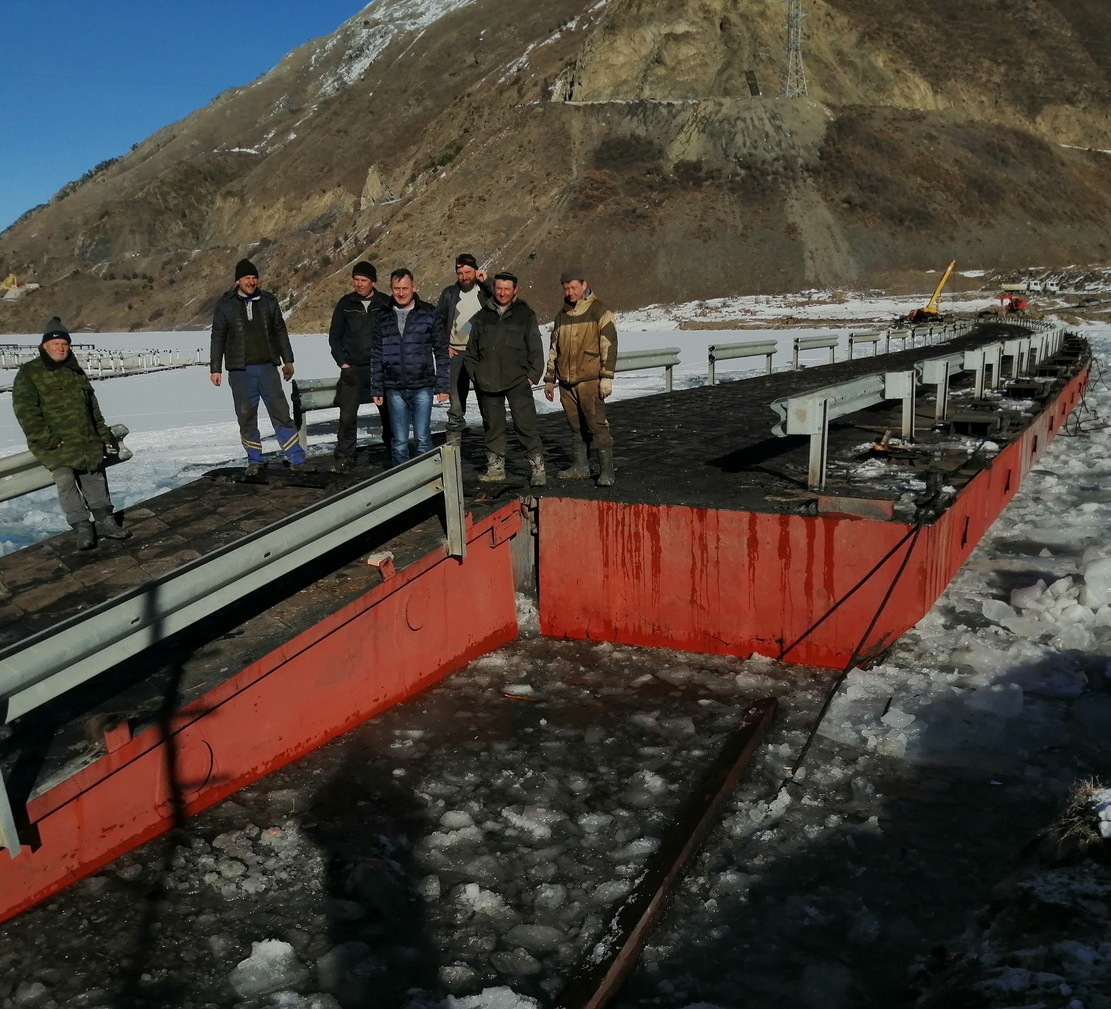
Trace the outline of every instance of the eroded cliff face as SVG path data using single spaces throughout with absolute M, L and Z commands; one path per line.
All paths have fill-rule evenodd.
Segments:
M 250 254 L 302 332 L 322 329 L 356 259 L 413 268 L 427 298 L 451 279 L 452 256 L 462 248 L 522 276 L 529 299 L 544 313 L 557 304 L 556 274 L 569 261 L 587 263 L 593 283 L 618 307 L 759 291 L 883 283 L 957 258 L 963 265 L 1000 268 L 1106 260 L 1111 197 L 1111 10 L 1093 0 L 906 0 L 896 19 L 879 0 L 808 0 L 804 57 L 810 97 L 781 99 L 786 60 L 783 0 L 378 0 L 330 35 L 296 49 L 270 73 L 157 133 L 108 168 L 0 234 L 0 270 L 39 280 L 42 290 L 0 310 L 0 328 L 33 332 L 57 312 L 73 326 L 115 330 L 204 327 L 238 257 Z

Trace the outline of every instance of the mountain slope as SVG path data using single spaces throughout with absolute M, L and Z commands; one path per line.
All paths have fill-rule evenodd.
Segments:
M 34 330 L 57 311 L 73 326 L 109 329 L 204 327 L 238 257 L 251 255 L 301 331 L 321 330 L 355 260 L 370 257 L 384 270 L 410 265 L 428 298 L 451 279 L 451 257 L 462 248 L 520 274 L 538 309 L 555 307 L 555 276 L 565 263 L 583 262 L 600 292 L 616 307 L 768 290 L 902 283 L 955 257 L 965 265 L 1002 268 L 1106 260 L 1111 199 L 1111 11 L 1091 0 L 906 0 L 896 20 L 879 0 L 807 2 L 805 57 L 809 98 L 782 99 L 785 3 L 767 0 L 377 0 L 331 34 L 298 48 L 265 76 L 151 136 L 130 153 L 0 233 L 0 270 L 40 281 L 43 289 L 0 311 L 6 331 Z

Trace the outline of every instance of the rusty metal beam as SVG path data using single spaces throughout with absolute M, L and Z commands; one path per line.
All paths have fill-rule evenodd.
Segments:
M 600 939 L 588 950 L 571 980 L 554 1004 L 554 1009 L 601 1009 L 615 996 L 634 965 L 651 927 L 662 911 L 683 869 L 712 825 L 716 823 L 720 808 L 728 798 L 774 718 L 777 708 L 776 699 L 768 698 L 753 704 L 727 739 L 714 763 L 684 804 L 631 892 L 612 915 Z

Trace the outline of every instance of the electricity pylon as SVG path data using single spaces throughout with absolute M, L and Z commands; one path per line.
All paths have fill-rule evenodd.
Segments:
M 805 14 L 802 9 L 802 0 L 788 0 L 787 31 L 787 57 L 788 61 L 784 97 L 805 97 L 808 93 L 802 57 L 802 41 L 803 37 L 802 24 Z

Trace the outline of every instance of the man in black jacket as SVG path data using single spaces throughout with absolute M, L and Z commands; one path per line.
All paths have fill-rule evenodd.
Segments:
M 390 305 L 390 297 L 375 289 L 377 271 L 372 263 L 361 261 L 352 268 L 352 291 L 339 299 L 334 309 L 329 330 L 329 343 L 332 355 L 341 370 L 335 404 L 340 408 L 337 442 L 332 470 L 338 473 L 348 473 L 355 464 L 358 408 L 361 403 L 371 401 L 370 374 L 373 329 L 376 309 Z M 379 409 L 383 443 L 388 444 L 390 435 L 388 406 L 384 400 Z
M 220 387 L 225 364 L 248 463 L 244 475 L 251 479 L 261 476 L 263 466 L 261 440 L 257 419 L 259 400 L 265 405 L 279 444 L 291 466 L 299 469 L 306 465 L 304 452 L 290 416 L 290 410 L 278 376 L 279 364 L 285 381 L 290 381 L 294 373 L 294 359 L 287 329 L 277 299 L 269 292 L 259 289 L 258 270 L 249 260 L 242 259 L 235 266 L 235 286 L 220 297 L 215 307 L 210 343 L 210 381 Z
M 467 397 L 471 382 L 465 363 L 465 352 L 474 315 L 481 309 L 489 305 L 493 291 L 487 283 L 485 271 L 479 270 L 476 258 L 471 253 L 461 253 L 456 257 L 455 266 L 457 282 L 443 289 L 437 302 L 436 313 L 439 324 L 449 335 L 450 376 L 448 417 L 446 427 L 448 444 L 459 444 L 466 427 L 465 414 Z
M 507 440 L 505 406 L 508 401 L 516 434 L 526 452 L 530 465 L 530 486 L 543 486 L 546 480 L 542 441 L 539 436 L 532 387 L 544 373 L 545 358 L 536 314 L 526 303 L 517 299 L 518 281 L 512 273 L 498 273 L 494 279 L 492 304 L 474 315 L 466 351 L 466 365 L 474 381 L 484 428 L 487 470 L 479 479 L 485 482 L 504 482 Z

